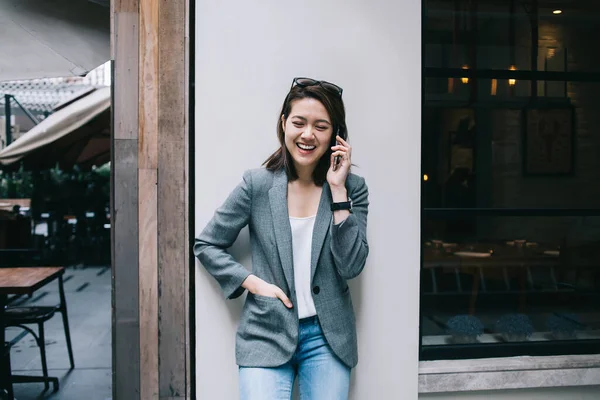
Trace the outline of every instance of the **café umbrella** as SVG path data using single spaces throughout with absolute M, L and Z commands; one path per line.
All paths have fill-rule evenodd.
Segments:
M 110 10 L 108 1 L 64 0 L 0 0 L 0 81 L 8 81 L 56 77 L 82 76 L 110 59 Z
M 84 169 L 104 164 L 110 160 L 110 116 L 111 92 L 109 87 L 104 87 L 94 90 L 57 110 L 5 148 L 0 151 L 0 168 L 5 170 L 16 169 L 22 165 L 27 170 L 40 170 L 58 166 L 63 169 L 69 169 L 76 165 Z

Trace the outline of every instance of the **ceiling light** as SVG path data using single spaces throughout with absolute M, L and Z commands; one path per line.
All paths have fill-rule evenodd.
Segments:
M 462 76 L 461 81 L 464 84 L 468 84 L 469 80 L 469 78 L 467 77 L 463 77 Z M 467 70 L 469 69 L 468 65 L 463 65 L 462 68 L 463 70 Z
M 514 86 L 516 83 L 516 79 L 509 79 L 508 82 L 510 86 Z M 510 71 L 516 71 L 516 67 L 513 65 L 512 64 L 509 68 Z
M 562 14 L 562 10 L 558 9 L 557 10 L 553 10 L 553 14 L 557 15 Z

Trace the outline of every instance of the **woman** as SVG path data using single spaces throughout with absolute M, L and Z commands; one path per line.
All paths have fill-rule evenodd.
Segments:
M 298 376 L 301 399 L 320 400 L 347 399 L 351 369 L 358 363 L 355 318 L 347 281 L 357 276 L 363 269 L 368 253 L 366 234 L 368 203 L 368 190 L 363 178 L 350 173 L 351 149 L 348 142 L 341 88 L 331 83 L 296 77 L 284 102 L 277 130 L 280 147 L 265 163 L 266 168 L 247 171 L 242 181 L 230 195 L 195 241 L 194 252 L 206 269 L 219 283 L 227 298 L 234 299 L 248 289 L 236 338 L 236 359 L 239 366 L 240 394 L 242 400 L 290 400 L 294 379 Z M 250 232 L 253 270 L 252 274 L 225 251 L 236 239 L 240 230 L 248 224 Z

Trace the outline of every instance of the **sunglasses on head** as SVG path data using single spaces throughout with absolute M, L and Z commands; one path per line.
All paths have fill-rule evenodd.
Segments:
M 343 89 L 335 84 L 325 81 L 319 81 L 314 79 L 301 77 L 298 77 L 293 79 L 292 87 L 295 85 L 302 87 L 307 87 L 311 86 L 318 85 L 327 90 L 333 93 L 338 95 L 340 98 L 342 95 Z

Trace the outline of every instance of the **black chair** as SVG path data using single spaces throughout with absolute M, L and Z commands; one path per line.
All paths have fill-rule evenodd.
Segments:
M 6 326 L 14 327 L 18 327 L 27 331 L 33 336 L 40 350 L 42 369 L 45 387 L 48 391 L 50 379 L 48 376 L 48 372 L 45 348 L 45 338 L 44 323 L 48 320 L 53 317 L 56 311 L 56 307 L 8 307 L 5 311 Z M 38 335 L 32 329 L 24 324 L 38 324 Z
M 60 312 L 62 316 L 71 369 L 74 369 L 74 361 L 71 341 L 66 302 L 64 291 L 63 277 L 59 276 L 59 287 L 60 303 L 56 306 L 10 306 L 5 309 L 5 327 L 18 327 L 23 329 L 30 333 L 36 341 L 40 350 L 44 383 L 46 391 L 49 387 L 49 382 L 54 383 L 54 391 L 58 390 L 58 380 L 55 378 L 49 378 L 48 374 L 46 356 L 44 323 L 53 317 L 56 312 Z M 37 324 L 38 328 L 38 335 L 27 325 Z M 28 382 L 27 377 L 19 377 L 19 382 Z M 40 379 L 29 381 L 36 382 Z
M 3 363 L 0 367 L 0 394 L 2 394 L 2 398 L 6 397 L 7 400 L 14 400 L 14 396 L 11 379 L 10 352 L 10 343 L 3 343 L 2 352 L 4 353 L 2 359 Z

